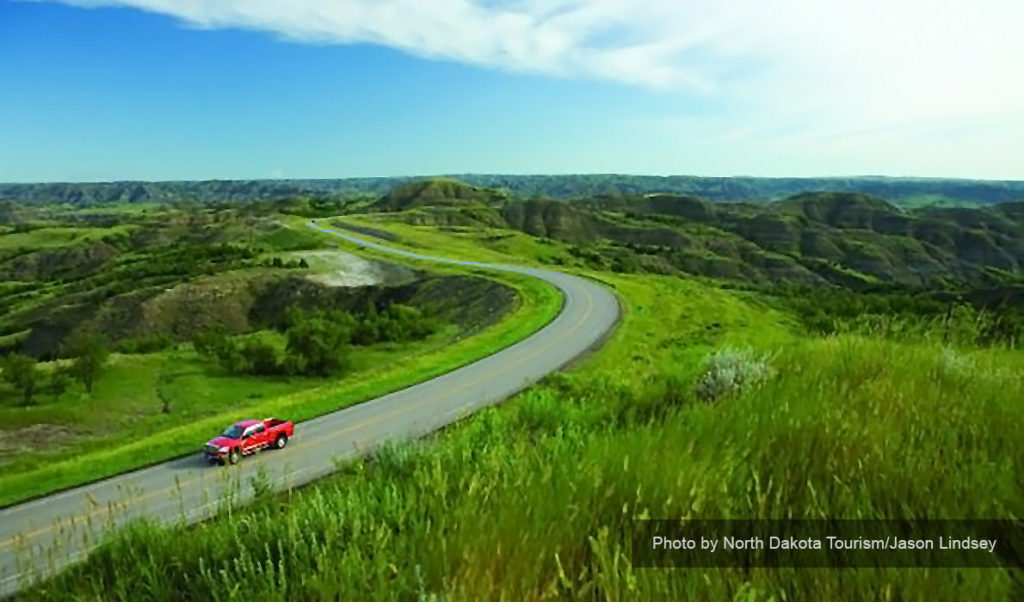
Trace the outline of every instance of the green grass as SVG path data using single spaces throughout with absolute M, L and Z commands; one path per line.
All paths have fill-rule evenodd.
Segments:
M 49 394 L 40 394 L 32 407 L 18 407 L 15 391 L 0 388 L 5 402 L 0 408 L 0 438 L 31 448 L 32 443 L 38 444 L 36 450 L 7 450 L 2 459 L 3 479 L 21 475 L 28 478 L 40 467 L 96 452 L 107 452 L 129 441 L 148 438 L 154 433 L 231 412 L 268 400 L 327 385 L 329 379 L 300 377 L 257 377 L 227 374 L 210 365 L 209 360 L 196 354 L 187 344 L 176 350 L 140 355 L 112 355 L 109 364 L 89 396 L 81 386 L 75 386 L 56 400 Z M 449 326 L 429 339 L 404 345 L 384 344 L 354 349 L 346 381 L 353 382 L 379 371 L 381 366 L 440 349 L 453 341 L 457 328 Z M 52 440 L 26 441 L 30 433 L 40 433 L 44 429 L 55 436 Z M 161 395 L 170 400 L 171 414 L 163 413 Z M 48 374 L 54 365 L 41 364 L 42 374 Z
M 639 570 L 631 568 L 625 544 L 633 517 L 793 518 L 1021 518 L 1024 508 L 1020 470 L 1024 457 L 1018 434 L 1024 430 L 1024 355 L 1010 348 L 952 349 L 933 343 L 889 341 L 852 335 L 818 338 L 800 336 L 795 317 L 761 302 L 753 295 L 724 290 L 696 280 L 588 273 L 614 287 L 626 309 L 621 326 L 603 348 L 567 374 L 554 375 L 500 407 L 487 409 L 424 441 L 384 449 L 372 459 L 346 463 L 340 473 L 313 486 L 271 497 L 191 528 L 161 528 L 142 523 L 113 537 L 84 563 L 25 595 L 27 601 L 57 596 L 75 600 L 177 599 L 184 590 L 197 599 L 537 600 L 542 599 L 633 600 L 1008 600 L 1020 597 L 1020 572 L 986 569 L 715 569 Z M 765 380 L 707 404 L 695 394 L 709 354 L 726 347 L 748 348 L 767 357 L 773 371 Z M 501 261 L 510 258 L 473 242 L 468 234 L 435 251 L 439 255 Z M 441 234 L 400 228 L 413 245 Z
M 621 325 L 601 350 L 589 358 L 580 367 L 584 372 L 612 377 L 637 378 L 652 377 L 673 366 L 691 364 L 700 360 L 707 351 L 721 345 L 754 344 L 763 347 L 776 347 L 792 340 L 792 318 L 778 310 L 754 305 L 732 292 L 712 287 L 698 281 L 651 275 L 599 274 L 584 271 L 579 273 L 593 276 L 612 287 L 624 302 L 624 314 Z
M 368 364 L 367 369 L 325 384 L 308 381 L 306 390 L 276 397 L 281 390 L 295 390 L 284 383 L 268 387 L 261 398 L 231 398 L 232 392 L 256 390 L 259 395 L 262 389 L 250 379 L 224 380 L 208 386 L 224 390 L 202 398 L 209 402 L 204 412 L 182 419 L 176 412 L 169 417 L 156 417 L 165 428 L 158 430 L 140 428 L 134 431 L 119 430 L 94 448 L 77 449 L 75 455 L 65 451 L 63 459 L 47 462 L 31 468 L 31 458 L 25 459 L 23 471 L 13 472 L 6 468 L 0 479 L 0 504 L 6 505 L 192 452 L 208 438 L 240 416 L 278 416 L 298 421 L 311 418 L 424 381 L 491 354 L 535 332 L 557 315 L 561 304 L 561 295 L 547 284 L 515 274 L 503 274 L 495 277 L 518 291 L 519 305 L 501 321 L 468 338 L 413 347 L 404 354 L 391 347 L 376 358 L 371 354 L 357 361 Z M 136 410 L 134 401 L 124 406 L 125 411 L 137 413 L 126 418 L 122 425 L 159 409 L 159 402 L 141 402 L 144 408 Z M 133 378 L 146 378 L 133 374 L 122 384 L 114 384 L 122 401 L 134 390 Z M 54 419 L 62 412 L 60 408 L 47 409 L 41 406 L 29 421 Z M 100 382 L 116 383 L 110 378 Z M 82 411 L 89 411 L 86 402 Z M 23 420 L 14 424 L 29 424 Z
M 307 228 L 275 227 L 264 233 L 258 238 L 258 244 L 267 246 L 273 249 L 284 251 L 315 248 L 323 241 L 316 233 Z
M 105 236 L 130 231 L 131 226 L 116 226 L 108 228 L 78 227 L 49 227 L 23 232 L 14 232 L 3 234 L 0 238 L 0 251 L 4 250 L 29 249 L 34 250 L 51 249 L 78 244 L 97 241 Z
M 58 213 L 65 213 L 73 215 L 109 215 L 122 216 L 127 215 L 136 216 L 146 213 L 158 213 L 167 211 L 167 207 L 159 202 L 130 202 L 108 203 L 83 208 L 72 204 L 48 206 L 42 206 L 43 209 L 51 208 Z
M 199 599 L 355 599 L 400 600 L 426 596 L 454 600 L 511 599 L 732 599 L 755 600 L 820 599 L 1006 600 L 1016 591 L 1011 572 L 981 569 L 742 570 L 736 569 L 632 570 L 623 543 L 632 517 L 1020 517 L 1023 507 L 1018 471 L 1024 457 L 1017 435 L 1024 424 L 1022 357 L 999 350 L 957 354 L 937 347 L 843 337 L 799 341 L 778 350 L 772 361 L 777 376 L 760 386 L 710 405 L 696 401 L 691 390 L 701 365 L 681 365 L 656 380 L 606 376 L 596 365 L 532 388 L 505 407 L 485 411 L 429 442 L 387 449 L 370 462 L 358 461 L 318 485 L 264 501 L 187 530 L 140 525 L 114 538 L 81 566 L 25 597 L 31 601 L 56 594 L 81 600 L 173 599 L 182 590 Z
M 346 215 L 340 220 L 347 223 L 388 231 L 398 236 L 400 240 L 394 243 L 384 243 L 396 247 L 419 251 L 427 250 L 445 257 L 497 263 L 512 263 L 519 265 L 541 266 L 552 263 L 557 257 L 568 263 L 571 259 L 562 244 L 516 231 L 492 228 L 452 227 L 419 227 L 391 221 L 389 214 L 372 214 L 368 215 Z M 362 238 L 373 240 L 367 235 L 352 233 Z M 322 220 L 322 225 L 329 226 L 332 220 Z

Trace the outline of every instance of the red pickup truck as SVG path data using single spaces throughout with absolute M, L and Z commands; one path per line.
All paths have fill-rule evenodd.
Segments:
M 262 420 L 241 420 L 224 430 L 221 435 L 210 440 L 203 451 L 208 462 L 216 462 L 222 465 L 226 462 L 236 464 L 243 455 L 250 455 L 271 447 L 278 449 L 284 448 L 293 434 L 293 422 L 271 419 Z

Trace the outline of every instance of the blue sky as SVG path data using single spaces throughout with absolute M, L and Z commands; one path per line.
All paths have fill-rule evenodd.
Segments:
M 899 13 L 868 0 L 837 16 L 806 0 L 731 2 L 624 0 L 288 0 L 70 0 L 64 3 L 0 1 L 0 181 L 337 177 L 453 173 L 607 173 L 794 176 L 869 174 L 1023 179 L 1024 87 L 1017 73 L 1024 49 L 1011 24 L 1024 22 L 1020 3 L 989 0 L 931 17 L 928 2 L 909 0 Z

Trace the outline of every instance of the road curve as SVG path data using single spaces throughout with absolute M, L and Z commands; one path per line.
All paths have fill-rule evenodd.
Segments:
M 499 402 L 563 366 L 601 342 L 618 321 L 619 307 L 614 295 L 594 281 L 563 273 L 533 268 L 446 259 L 399 250 L 310 222 L 309 226 L 369 248 L 414 258 L 530 275 L 553 284 L 565 297 L 561 312 L 553 321 L 531 336 L 488 357 L 428 381 L 296 425 L 293 443 L 284 450 L 268 452 L 243 460 L 237 467 L 209 467 L 198 453 L 0 510 L 0 596 L 6 596 L 84 557 L 103 534 L 142 516 L 162 522 L 199 521 L 215 514 L 231 497 L 241 502 L 253 496 L 249 479 L 262 470 L 275 488 L 293 487 L 333 472 L 336 460 L 367 453 L 382 442 L 416 437 L 438 429 L 479 408 Z

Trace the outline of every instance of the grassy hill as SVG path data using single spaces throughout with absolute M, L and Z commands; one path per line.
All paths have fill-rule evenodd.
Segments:
M 695 196 L 665 194 L 602 196 L 567 202 L 548 199 L 522 199 L 446 180 L 406 183 L 360 212 L 387 211 L 395 214 L 392 219 L 415 225 L 430 226 L 511 228 L 535 236 L 570 243 L 577 257 L 593 259 L 591 267 L 665 274 L 690 274 L 761 284 L 784 281 L 864 290 L 880 284 L 908 287 L 984 286 L 1018 280 L 1024 264 L 1024 203 L 1006 203 L 991 207 L 902 209 L 874 195 L 844 192 L 807 192 L 768 204 L 714 203 Z
M 430 178 L 432 179 L 417 180 L 398 185 L 372 205 L 373 210 L 384 211 L 398 211 L 425 206 L 461 206 L 488 205 L 506 199 L 508 195 L 496 190 L 472 186 L 454 179 L 442 178 Z
M 893 308 L 888 299 L 899 298 L 895 313 L 922 315 L 946 321 L 957 306 L 976 316 L 980 338 L 1024 338 L 1024 306 L 1015 292 L 1024 286 L 1024 203 L 1006 203 L 990 207 L 905 209 L 868 194 L 840 192 L 803 193 L 768 204 L 714 203 L 694 196 L 664 194 L 601 196 L 568 202 L 546 199 L 503 198 L 496 192 L 485 202 L 480 200 L 419 203 L 411 209 L 375 214 L 373 204 L 352 214 L 360 229 L 373 233 L 375 221 L 409 224 L 420 232 L 436 228 L 512 254 L 519 252 L 543 258 L 547 264 L 614 272 L 712 278 L 729 287 L 766 291 L 785 289 L 789 301 L 815 331 L 831 331 L 830 319 L 796 301 L 803 297 L 832 307 L 849 326 L 859 308 L 875 315 L 877 307 Z M 548 245 L 548 251 L 535 255 L 545 245 L 508 245 L 511 230 Z M 451 244 L 451 238 L 426 241 L 424 245 Z

